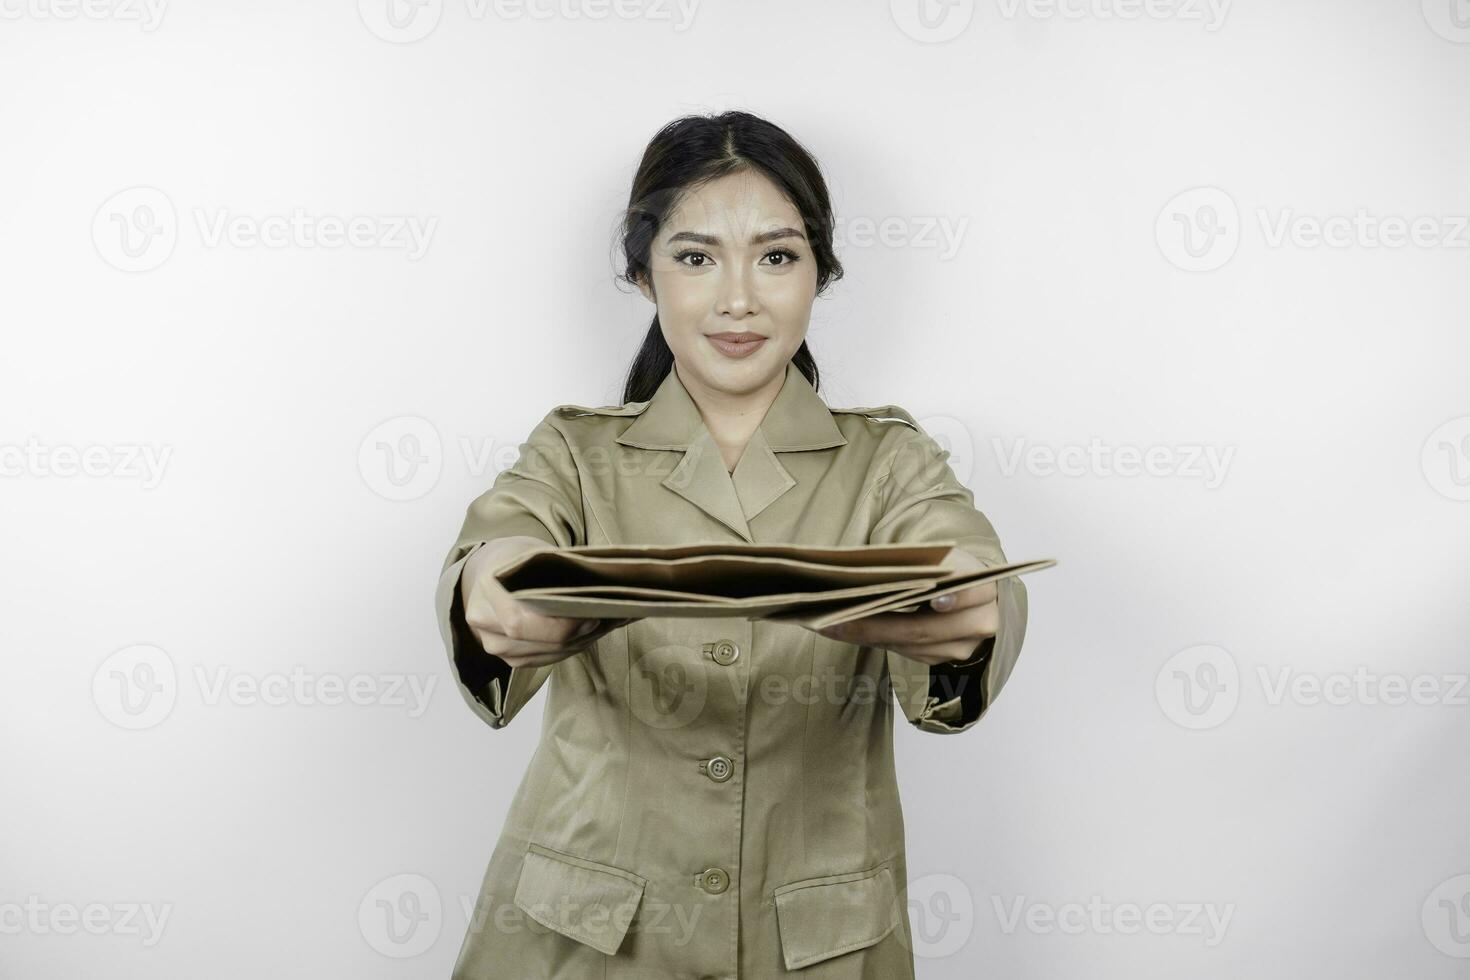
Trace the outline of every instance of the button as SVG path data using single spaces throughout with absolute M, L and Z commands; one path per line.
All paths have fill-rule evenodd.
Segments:
M 695 877 L 697 886 L 711 894 L 720 894 L 728 888 L 729 880 L 727 872 L 720 868 L 710 868 Z
M 718 755 L 708 760 L 699 762 L 699 769 L 716 782 L 722 782 L 728 780 L 733 773 L 733 761 L 727 757 Z
M 716 642 L 704 645 L 704 651 L 712 657 L 717 664 L 727 666 L 735 662 L 739 655 L 739 647 L 733 642 L 729 640 L 721 640 Z

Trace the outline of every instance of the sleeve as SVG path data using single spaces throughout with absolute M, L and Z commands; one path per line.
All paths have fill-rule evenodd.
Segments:
M 924 431 L 907 428 L 873 492 L 881 509 L 869 537 L 872 544 L 952 541 L 988 566 L 1007 562 L 993 525 L 974 505 L 972 492 L 959 481 L 948 462 L 949 453 Z M 983 641 L 967 661 L 931 667 L 889 650 L 887 663 L 895 694 L 909 722 L 922 731 L 944 734 L 960 733 L 975 725 L 994 702 L 1009 677 L 1018 658 L 1027 623 L 1027 592 L 1019 577 L 997 581 L 999 625 L 996 635 Z
M 436 589 L 436 613 L 442 637 L 462 695 L 475 713 L 493 728 L 504 728 L 545 682 L 555 665 L 514 668 L 483 649 L 466 623 L 459 581 L 466 561 L 487 542 L 498 538 L 523 535 L 539 538 L 558 548 L 586 543 L 583 500 L 573 453 L 563 433 L 553 424 L 554 412 L 538 423 L 520 449 L 517 463 L 497 475 L 491 487 L 470 504 L 457 539 L 446 557 Z

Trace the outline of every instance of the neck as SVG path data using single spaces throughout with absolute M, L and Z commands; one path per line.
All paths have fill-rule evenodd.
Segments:
M 696 405 L 706 427 L 721 450 L 728 471 L 733 472 L 749 440 L 761 423 L 782 388 L 786 373 L 784 369 L 763 385 L 751 392 L 734 394 L 709 388 L 689 378 L 678 370 L 677 362 L 673 369 Z

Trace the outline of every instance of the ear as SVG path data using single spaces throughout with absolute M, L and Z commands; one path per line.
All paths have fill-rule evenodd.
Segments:
M 657 304 L 650 280 L 646 272 L 637 276 L 637 284 L 640 292 L 648 301 Z

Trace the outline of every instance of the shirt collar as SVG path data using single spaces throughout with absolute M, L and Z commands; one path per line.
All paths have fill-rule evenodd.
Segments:
M 788 362 L 782 387 L 759 427 L 765 443 L 772 451 L 781 452 L 824 449 L 845 445 L 846 440 L 834 421 L 830 410 L 793 362 Z M 697 406 L 672 367 L 647 404 L 646 408 L 617 439 L 618 443 L 644 449 L 687 451 L 700 437 L 705 426 Z
M 685 456 L 661 484 L 686 499 L 748 541 L 755 541 L 748 523 L 798 483 L 774 453 L 835 448 L 847 443 L 829 409 L 794 364 L 788 362 L 782 388 L 749 441 L 733 473 L 727 470 L 721 453 L 700 414 L 697 406 L 672 368 L 634 422 L 615 441 L 640 449 L 682 451 Z

